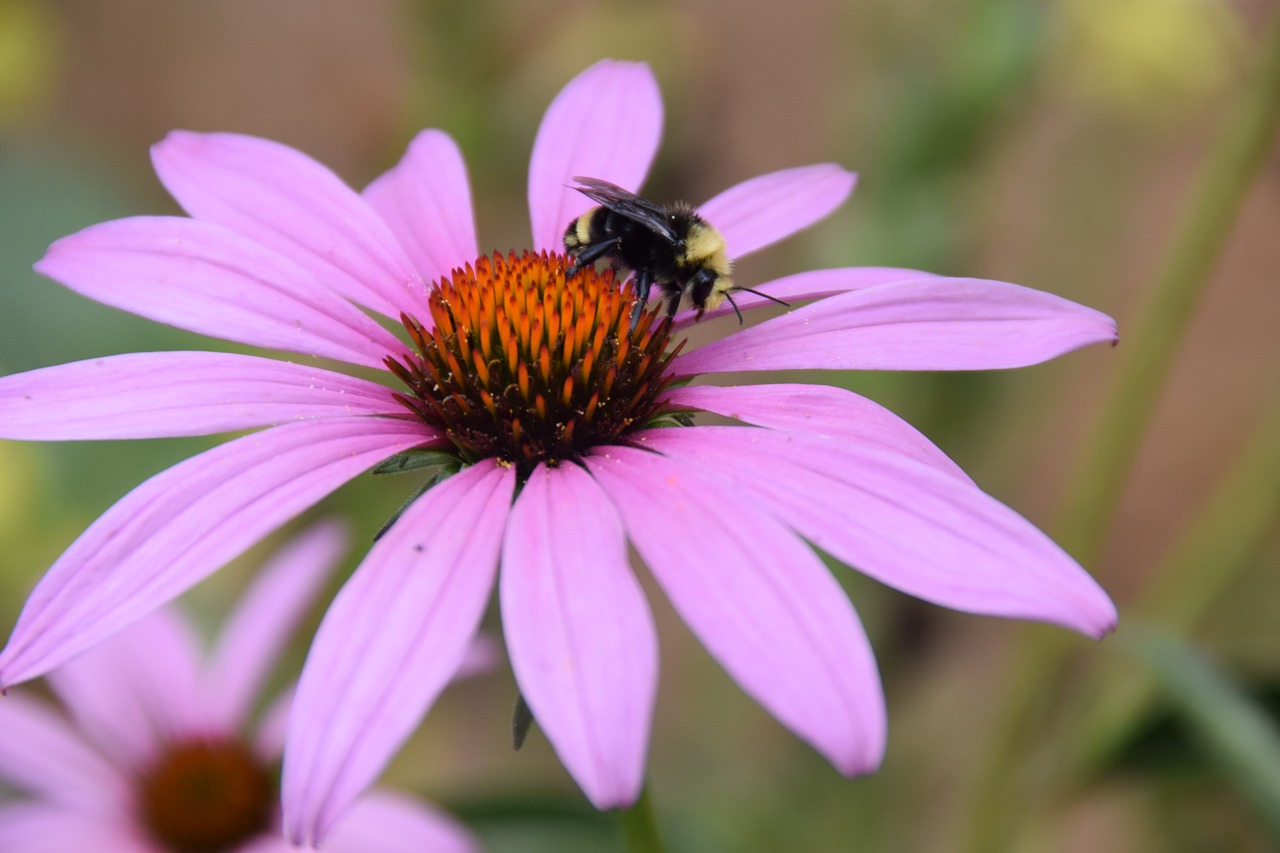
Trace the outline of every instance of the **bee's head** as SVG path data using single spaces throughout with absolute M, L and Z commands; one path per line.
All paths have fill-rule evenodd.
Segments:
M 717 309 L 723 302 L 728 301 L 738 319 L 740 326 L 745 321 L 732 294 L 736 291 L 746 292 L 786 307 L 790 307 L 789 303 L 776 297 L 750 287 L 735 285 L 729 276 L 716 273 L 709 268 L 704 267 L 691 277 L 686 285 L 692 304 L 698 308 L 698 318 L 707 311 Z
M 690 303 L 701 312 L 715 309 L 722 303 L 729 292 L 735 288 L 727 272 L 721 273 L 709 266 L 703 266 L 689 278 L 686 287 Z

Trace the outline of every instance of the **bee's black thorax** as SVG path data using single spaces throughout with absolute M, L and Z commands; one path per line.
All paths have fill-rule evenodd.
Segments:
M 690 263 L 685 256 L 685 240 L 671 241 L 631 218 L 602 206 L 594 208 L 570 224 L 565 234 L 565 247 L 571 252 L 606 242 L 617 241 L 617 247 L 601 257 L 621 271 L 650 270 L 657 281 L 682 282 L 695 272 L 696 262 Z M 668 217 L 677 234 L 687 234 L 694 224 L 703 224 L 702 220 L 690 210 L 673 207 Z

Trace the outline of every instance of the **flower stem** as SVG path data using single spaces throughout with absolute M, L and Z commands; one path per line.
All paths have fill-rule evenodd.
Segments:
M 1247 193 L 1267 159 L 1280 121 L 1280 19 L 1277 15 L 1264 42 L 1256 75 L 1225 127 L 1205 169 L 1137 327 L 1121 347 L 1117 377 L 1074 482 L 1068 490 L 1058 535 L 1060 543 L 1087 566 L 1096 560 L 1112 521 L 1136 452 L 1172 366 L 1176 352 L 1214 264 L 1220 254 Z
M 1280 119 L 1280 19 L 1277 15 L 1263 43 L 1256 72 L 1213 149 L 1136 330 L 1125 338 L 1113 387 L 1073 483 L 1068 488 L 1058 539 L 1084 565 L 1097 562 L 1137 449 L 1150 420 L 1182 338 L 1210 272 L 1228 236 L 1246 194 L 1265 161 Z M 975 781 L 965 850 L 978 851 L 1010 849 L 1036 790 L 1023 773 L 1038 745 L 1044 741 L 1046 719 L 1054 708 L 1045 686 L 1057 678 L 1075 643 L 1060 633 L 1030 630 L 1011 668 L 1012 672 L 993 738 Z
M 640 796 L 632 807 L 620 812 L 620 818 L 626 849 L 630 853 L 660 853 L 664 850 L 647 785 L 642 790 Z

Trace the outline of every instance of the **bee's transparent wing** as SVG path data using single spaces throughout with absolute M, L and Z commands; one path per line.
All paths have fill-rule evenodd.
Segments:
M 611 211 L 634 221 L 672 242 L 679 242 L 680 236 L 672 229 L 666 212 L 663 207 L 607 181 L 589 177 L 573 177 L 577 185 L 573 187 L 591 200 Z

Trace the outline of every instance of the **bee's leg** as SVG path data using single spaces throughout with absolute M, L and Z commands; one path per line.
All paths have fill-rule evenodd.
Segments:
M 679 307 L 683 295 L 680 290 L 673 290 L 664 295 L 666 302 L 666 311 L 668 319 L 674 319 Z
M 639 318 L 647 302 L 652 284 L 652 275 L 649 271 L 642 269 L 636 272 L 632 286 L 637 298 L 632 310 L 630 320 L 630 331 L 634 331 L 638 323 Z
M 621 244 L 621 238 L 614 238 L 587 246 L 575 256 L 572 265 L 566 269 L 566 277 L 572 277 L 584 268 L 591 265 L 597 260 L 617 250 Z

